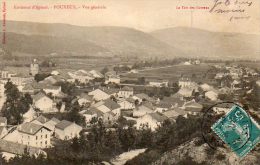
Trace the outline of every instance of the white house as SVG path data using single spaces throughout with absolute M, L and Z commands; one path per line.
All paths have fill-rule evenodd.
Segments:
M 79 97 L 78 98 L 78 102 L 80 106 L 86 105 L 87 104 L 91 104 L 91 103 L 93 100 L 93 96 L 91 96 L 85 93 L 81 93 Z
M 155 87 L 168 87 L 169 86 L 169 82 L 164 80 L 153 80 L 149 82 L 149 85 Z
M 170 119 L 175 121 L 176 120 L 178 116 L 183 116 L 184 117 L 189 113 L 183 109 L 179 108 L 173 108 L 173 109 L 163 112 L 163 115 Z
M 42 112 L 47 113 L 51 112 L 55 112 L 57 111 L 57 107 L 56 109 L 55 104 L 52 99 L 51 99 L 43 93 L 41 92 L 33 96 L 33 103 L 34 107 L 40 109 Z
M 124 99 L 126 100 L 119 101 L 118 104 L 120 105 L 121 109 L 127 110 L 132 109 L 136 108 L 135 107 L 135 103 L 131 101 L 128 100 L 130 99 Z
M 99 110 L 104 113 L 111 112 L 113 112 L 118 118 L 121 114 L 121 106 L 114 101 L 110 99 L 105 99 L 107 100 L 103 100 L 93 105 L 93 107 L 97 108 Z
M 133 96 L 134 92 L 133 88 L 125 86 L 123 88 L 119 90 L 118 95 L 119 98 L 128 98 L 132 96 Z
M 231 109 L 231 108 L 217 107 L 213 107 L 213 111 L 218 114 L 227 114 Z
M 98 101 L 107 99 L 111 96 L 109 94 L 100 89 L 95 89 L 95 90 L 88 93 L 89 95 L 93 96 L 94 99 Z
M 23 115 L 23 121 L 26 122 L 30 122 L 36 118 L 37 117 L 37 113 L 32 107 L 32 105 L 29 110 L 25 113 Z
M 102 118 L 105 123 L 109 123 L 114 122 L 118 119 L 118 116 L 114 113 L 111 111 L 107 111 L 109 112 L 104 113 L 102 117 Z
M 200 104 L 196 102 L 194 101 L 196 100 L 191 100 L 191 101 L 184 103 L 184 104 L 181 108 L 188 112 L 188 114 L 195 115 L 199 114 L 200 113 L 201 113 L 203 106 Z
M 104 78 L 104 75 L 100 73 L 101 72 L 94 70 L 92 70 L 88 73 L 93 74 L 91 75 L 95 78 Z
M 50 93 L 54 96 L 59 96 L 61 92 L 61 86 L 46 85 L 43 89 L 43 90 L 46 94 L 50 94 Z
M 205 93 L 205 97 L 213 101 L 216 101 L 218 98 L 218 93 L 215 91 L 209 91 Z
M 188 78 L 186 78 L 182 77 L 178 82 L 178 84 L 181 88 L 188 87 L 188 88 L 198 85 L 196 83 L 192 81 Z
M 179 93 L 182 97 L 187 98 L 193 97 L 193 95 L 195 91 L 194 89 L 186 87 L 182 87 L 184 88 L 180 88 L 178 92 L 178 95 Z
M 161 113 L 166 111 L 175 106 L 173 104 L 175 103 L 172 103 L 160 101 L 157 105 L 156 103 L 156 109 L 155 110 L 156 112 L 160 112 Z
M 15 76 L 11 76 L 10 79 L 11 82 L 15 85 L 19 86 L 24 85 L 28 83 L 30 83 L 34 81 L 34 77 L 28 76 L 30 77 Z
M 99 110 L 98 109 L 94 107 L 91 107 L 87 110 L 83 110 L 79 112 L 81 115 L 85 117 L 85 121 L 87 125 L 89 125 L 91 120 L 94 118 L 98 118 L 96 119 L 102 118 L 102 117 L 104 113 Z
M 51 146 L 50 140 L 51 138 L 51 130 L 47 128 L 44 126 L 33 123 L 31 123 L 27 122 L 29 123 L 24 123 L 18 126 L 17 128 L 19 135 L 18 143 L 30 146 L 42 148 L 47 148 Z
M 145 125 L 146 125 L 150 128 L 151 128 L 152 131 L 155 131 L 156 128 L 162 124 L 162 122 L 168 119 L 167 117 L 161 114 L 157 113 L 149 113 L 141 117 L 136 120 L 137 123 L 135 125 L 137 129 L 139 129 L 143 127 Z
M 59 120 L 54 117 L 53 118 L 44 123 L 44 126 L 51 130 L 53 134 L 54 131 L 55 133 L 55 128 L 56 124 L 57 124 L 61 121 Z
M 60 74 L 57 70 L 53 70 L 51 73 L 51 75 L 52 75 L 56 76 Z
M 55 126 L 55 137 L 62 140 L 66 140 L 71 139 L 77 136 L 79 136 L 80 131 L 81 133 L 82 127 L 78 125 L 73 122 L 67 121 L 68 120 L 63 120 L 61 121 L 57 124 Z
M 72 77 L 73 81 L 77 81 L 76 80 L 80 82 L 81 83 L 85 83 L 89 82 L 89 81 L 94 79 L 93 75 L 84 70 L 77 70 L 79 71 L 72 72 L 68 72 L 68 75 Z
M 107 79 L 106 77 L 105 84 L 111 83 L 120 84 L 120 76 L 116 75 L 113 75 L 109 76 Z

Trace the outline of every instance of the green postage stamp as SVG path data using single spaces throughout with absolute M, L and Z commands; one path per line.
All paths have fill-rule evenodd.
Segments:
M 238 156 L 241 158 L 247 155 L 247 153 L 251 151 L 257 144 L 260 140 L 260 128 L 256 121 L 253 120 L 243 109 L 238 106 L 234 105 L 231 109 L 226 115 L 218 120 L 211 128 L 232 150 Z

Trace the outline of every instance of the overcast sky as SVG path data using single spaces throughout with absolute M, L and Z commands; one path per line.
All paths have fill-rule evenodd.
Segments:
M 175 6 L 201 6 L 212 7 L 214 3 L 214 0 L 73 0 L 1 0 L 6 1 L 7 7 L 7 20 L 13 20 L 50 23 L 65 23 L 84 26 L 121 26 L 130 27 L 144 31 L 151 31 L 170 27 L 185 26 L 191 27 L 191 10 L 177 10 Z M 194 10 L 193 15 L 193 27 L 214 31 L 219 31 L 260 34 L 260 0 L 253 0 L 253 5 L 245 11 L 245 16 L 252 16 L 247 20 L 238 20 L 230 22 L 229 19 L 231 15 L 229 14 L 219 14 L 211 13 L 207 10 Z M 107 9 L 93 10 L 87 10 L 83 9 L 73 10 L 56 10 L 52 9 L 46 10 L 21 10 L 14 9 L 14 5 L 19 6 L 37 5 L 47 5 L 51 6 L 61 4 L 74 4 L 79 6 L 84 5 L 104 5 Z

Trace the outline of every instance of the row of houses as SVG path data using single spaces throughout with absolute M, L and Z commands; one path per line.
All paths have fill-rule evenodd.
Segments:
M 65 120 L 59 120 L 53 117 L 54 118 L 49 119 L 41 115 L 31 120 L 33 121 L 27 122 L 27 121 L 21 124 L 16 126 L 10 127 L 6 125 L 7 123 L 5 118 L 0 117 L 0 125 L 1 123 L 0 130 L 1 137 L 0 144 L 0 149 L 3 155 L 7 160 L 16 155 L 22 155 L 25 150 L 23 149 L 28 149 L 29 155 L 40 154 L 46 154 L 43 149 L 46 148 L 52 147 L 52 139 L 68 140 L 80 135 L 78 134 L 82 131 L 82 127 L 72 122 Z

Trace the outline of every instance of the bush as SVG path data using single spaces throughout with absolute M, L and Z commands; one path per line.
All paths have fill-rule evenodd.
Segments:
M 216 159 L 219 160 L 224 160 L 226 157 L 224 154 L 220 153 L 216 155 Z
M 149 150 L 151 151 L 147 151 L 143 153 L 142 153 L 135 157 L 131 160 L 127 161 L 125 165 L 135 165 L 144 164 L 142 165 L 150 164 L 155 161 L 161 157 L 161 155 L 160 151 L 156 150 Z

